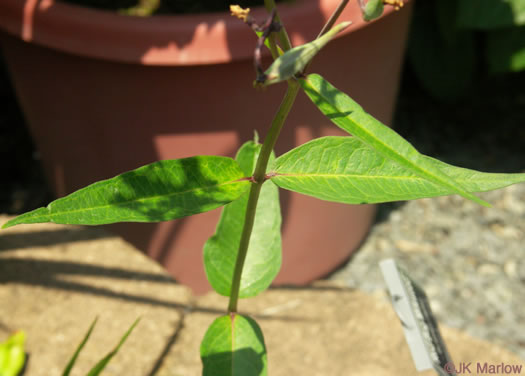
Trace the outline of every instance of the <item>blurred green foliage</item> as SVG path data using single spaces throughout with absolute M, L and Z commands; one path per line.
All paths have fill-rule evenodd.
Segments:
M 23 331 L 17 331 L 5 341 L 0 344 L 0 376 L 17 376 L 24 367 L 26 357 L 24 348 L 26 336 Z
M 416 2 L 408 52 L 410 63 L 422 86 L 438 99 L 445 101 L 457 100 L 467 93 L 478 73 L 485 72 L 492 74 L 525 70 L 525 0 L 426 0 Z

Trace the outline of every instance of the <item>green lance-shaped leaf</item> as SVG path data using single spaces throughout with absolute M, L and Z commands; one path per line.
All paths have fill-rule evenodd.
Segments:
M 379 17 L 383 14 L 384 9 L 383 0 L 369 0 L 365 6 L 363 10 L 363 19 L 366 21 L 370 21 Z
M 244 298 L 254 296 L 265 290 L 271 283 L 279 271 L 281 264 L 281 236 L 280 232 L 281 218 L 278 189 L 272 182 L 265 182 L 262 187 L 258 202 L 254 225 L 247 254 L 242 273 L 239 297 Z M 204 265 L 209 282 L 218 293 L 229 297 L 245 215 L 249 196 L 248 192 L 240 198 L 224 207 L 215 233 L 206 243 L 204 247 Z M 245 176 L 252 176 L 261 146 L 249 140 L 240 148 L 236 157 Z
M 271 175 L 273 183 L 283 188 L 325 200 L 350 204 L 375 203 L 431 197 L 453 194 L 454 190 L 434 183 L 418 175 L 411 170 L 387 158 L 354 137 L 323 137 L 300 146 L 277 158 Z M 453 166 L 425 156 L 426 161 L 438 168 L 463 186 L 470 192 L 480 192 L 497 189 L 516 183 L 525 181 L 525 174 L 507 174 L 485 173 Z
M 208 329 L 202 341 L 200 350 L 203 367 L 202 376 L 263 376 L 267 375 L 267 361 L 266 350 L 262 331 L 254 320 L 248 317 L 232 313 L 230 315 L 217 318 Z
M 339 24 L 320 37 L 310 42 L 291 49 L 274 61 L 264 74 L 265 81 L 260 83 L 265 86 L 277 83 L 291 78 L 298 73 L 302 72 L 306 66 L 321 49 L 340 32 L 351 24 L 350 22 L 344 22 Z
M 311 74 L 305 79 L 300 80 L 302 86 L 306 93 L 312 101 L 320 110 L 325 115 L 334 123 L 380 153 L 385 157 L 394 161 L 421 177 L 485 206 L 490 205 L 469 192 L 461 185 L 422 155 L 408 142 L 393 130 L 386 126 L 364 111 L 362 107 L 345 94 L 337 89 L 319 75 Z
M 0 376 L 17 376 L 23 368 L 25 363 L 25 351 L 24 349 L 26 336 L 24 331 L 18 331 L 11 336 L 4 342 L 0 343 Z
M 3 228 L 25 223 L 55 222 L 53 223 L 95 225 L 119 222 L 153 222 L 164 221 L 200 213 L 214 209 L 232 201 L 241 196 L 249 186 L 249 182 L 243 179 L 244 175 L 238 163 L 231 158 L 215 156 L 197 156 L 183 159 L 159 161 L 122 174 L 116 177 L 95 183 L 51 203 L 46 207 L 40 208 L 17 217 L 6 223 Z

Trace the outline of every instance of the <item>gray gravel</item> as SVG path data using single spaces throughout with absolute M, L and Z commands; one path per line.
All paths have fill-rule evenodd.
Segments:
M 381 259 L 394 257 L 425 290 L 431 303 L 432 309 L 439 321 L 449 326 L 462 329 L 474 336 L 498 343 L 515 352 L 525 359 L 525 312 L 522 308 L 525 297 L 525 262 L 523 258 L 525 235 L 525 184 L 481 195 L 495 206 L 488 210 L 458 197 L 446 197 L 413 201 L 391 211 L 385 221 L 376 225 L 360 250 L 344 268 L 331 278 L 344 280 L 348 285 L 369 292 L 383 290 L 385 285 L 377 264 Z
M 493 208 L 485 208 L 457 196 L 426 199 L 404 203 L 381 205 L 376 225 L 361 248 L 346 265 L 330 277 L 367 292 L 379 293 L 386 288 L 378 266 L 380 259 L 394 257 L 425 290 L 438 321 L 448 326 L 461 329 L 474 336 L 502 345 L 525 359 L 525 312 L 522 308 L 525 297 L 525 183 L 479 195 L 493 204 Z M 483 85 L 502 86 L 507 89 L 484 97 L 480 94 L 453 106 L 438 105 L 418 93 L 406 93 L 401 99 L 395 123 L 396 128 L 421 151 L 456 165 L 488 171 L 511 172 L 525 172 L 525 95 L 515 88 L 515 83 L 495 80 L 481 84 L 479 92 L 485 93 Z

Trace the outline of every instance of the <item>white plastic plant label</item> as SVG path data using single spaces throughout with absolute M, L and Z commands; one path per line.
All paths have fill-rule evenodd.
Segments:
M 406 271 L 398 267 L 394 259 L 387 259 L 380 262 L 380 267 L 391 297 L 393 307 L 401 322 L 406 340 L 409 346 L 415 366 L 418 371 L 433 369 L 440 375 L 456 375 L 456 373 L 444 368 L 448 364 L 452 364 L 450 356 L 440 333 L 424 292 L 409 276 Z

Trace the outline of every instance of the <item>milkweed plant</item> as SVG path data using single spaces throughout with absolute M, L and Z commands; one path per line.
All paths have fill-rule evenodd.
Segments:
M 329 201 L 348 204 L 378 203 L 457 194 L 484 206 L 491 206 L 474 194 L 525 181 L 525 174 L 486 173 L 450 165 L 420 153 L 400 135 L 370 115 L 356 102 L 318 74 L 308 73 L 308 67 L 315 55 L 340 32 L 350 26 L 350 22 L 335 23 L 349 0 L 342 1 L 314 41 L 292 48 L 285 26 L 281 22 L 273 0 L 264 0 L 269 19 L 259 25 L 248 10 L 232 5 L 231 12 L 254 30 L 257 39 L 254 59 L 256 72 L 254 86 L 261 87 L 277 84 L 287 85 L 287 90 L 261 144 L 257 140 L 245 142 L 237 152 L 235 159 L 222 156 L 201 156 L 172 160 L 162 160 L 90 185 L 43 207 L 21 215 L 7 222 L 3 227 L 44 222 L 67 224 L 97 225 L 119 222 L 152 222 L 165 221 L 201 213 L 224 206 L 215 234 L 204 245 L 204 265 L 208 280 L 216 292 L 230 299 L 224 313 L 211 324 L 202 341 L 200 349 L 204 375 L 267 375 L 267 353 L 261 329 L 253 318 L 238 313 L 238 300 L 255 296 L 269 287 L 281 266 L 281 247 L 279 189 L 285 189 Z M 332 136 L 315 139 L 276 157 L 272 151 L 297 95 L 301 90 L 333 124 L 348 133 L 347 137 Z M 382 15 L 384 4 L 400 8 L 404 3 L 399 0 L 358 0 L 364 19 L 369 21 Z M 264 47 L 270 50 L 274 62 L 265 71 L 261 65 L 261 51 Z

